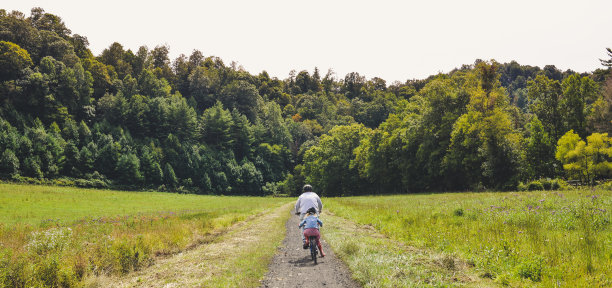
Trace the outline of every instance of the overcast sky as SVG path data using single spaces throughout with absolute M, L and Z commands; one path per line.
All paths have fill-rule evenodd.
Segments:
M 612 0 L 565 1 L 516 0 L 508 1 L 484 0 L 393 1 L 381 0 L 319 0 L 301 1 L 285 0 L 161 1 L 107 0 L 103 1 L 65 0 L 41 1 L 19 0 L 3 0 L 0 9 L 19 10 L 29 16 L 31 7 L 40 7 L 61 17 L 72 32 L 88 37 L 92 51 L 96 56 L 113 42 L 119 42 L 127 49 L 137 50 L 142 44 L 152 48 L 161 44 L 170 45 L 171 60 L 182 53 L 189 56 L 194 49 L 202 51 L 204 55 L 221 57 L 226 64 L 236 61 L 254 75 L 266 70 L 272 76 L 284 79 L 292 69 L 313 71 L 316 65 L 323 75 L 331 67 L 341 79 L 349 72 L 357 72 L 369 78 L 382 77 L 389 84 L 395 80 L 420 79 L 439 72 L 447 72 L 464 64 L 472 64 L 475 59 L 495 59 L 500 62 L 515 60 L 522 64 L 542 66 L 552 64 L 563 70 L 570 69 L 580 72 L 590 71 L 601 67 L 598 58 L 606 58 L 605 47 L 612 47 Z

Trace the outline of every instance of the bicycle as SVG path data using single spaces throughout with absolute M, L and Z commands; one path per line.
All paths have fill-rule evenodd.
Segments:
M 317 256 L 318 252 L 317 245 L 317 237 L 315 236 L 310 236 L 308 237 L 309 241 L 309 246 L 312 259 L 313 260 L 315 265 L 317 264 Z

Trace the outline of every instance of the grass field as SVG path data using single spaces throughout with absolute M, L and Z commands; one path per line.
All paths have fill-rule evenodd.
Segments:
M 156 256 L 172 254 L 202 243 L 212 241 L 217 232 L 248 217 L 287 203 L 289 199 L 273 198 L 206 196 L 148 192 L 130 192 L 39 186 L 0 184 L 0 287 L 78 286 L 84 279 L 98 275 L 122 275 L 149 265 Z
M 338 232 L 334 231 L 335 245 L 358 279 L 368 286 L 374 287 L 389 286 L 424 286 L 451 285 L 447 272 L 434 270 L 400 272 L 402 264 L 379 265 L 377 260 L 386 255 L 398 255 L 398 250 L 406 250 L 404 257 L 429 251 L 441 260 L 429 261 L 441 263 L 440 267 L 448 266 L 453 274 L 457 263 L 466 263 L 482 279 L 489 279 L 502 286 L 523 287 L 527 286 L 558 287 L 612 287 L 612 227 L 611 223 L 612 191 L 595 190 L 580 191 L 493 193 L 461 193 L 372 197 L 353 197 L 324 199 L 327 208 L 335 215 L 359 223 L 362 231 L 353 233 L 368 235 L 372 229 L 388 238 L 401 244 L 404 248 L 383 243 L 372 237 L 359 242 L 351 237 L 340 237 Z M 339 225 L 334 229 L 343 229 L 348 233 L 346 225 Z M 407 283 L 401 282 L 410 277 L 415 281 Z M 378 279 L 372 275 L 384 275 Z M 404 266 L 409 260 L 403 259 Z

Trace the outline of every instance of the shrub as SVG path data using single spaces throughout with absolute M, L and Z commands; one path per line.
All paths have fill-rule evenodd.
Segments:
M 47 260 L 39 264 L 36 272 L 37 276 L 46 287 L 59 287 L 58 271 L 59 273 L 59 263 L 56 257 L 49 257 Z
M 572 188 L 565 180 L 561 179 L 553 179 L 551 182 L 551 189 L 554 190 L 568 190 Z
M 33 252 L 37 254 L 42 254 L 50 252 L 57 252 L 61 251 L 66 247 L 70 245 L 72 234 L 72 229 L 67 227 L 62 228 L 51 228 L 47 230 L 38 232 L 33 232 L 30 236 L 30 240 L 26 247 L 28 250 Z
M 530 182 L 527 186 L 527 190 L 529 191 L 544 190 L 544 188 L 541 182 L 537 180 Z
M 462 208 L 458 208 L 454 210 L 453 215 L 458 216 L 463 216 L 464 214 L 464 210 Z
M 600 189 L 605 190 L 612 191 L 612 181 L 609 181 L 602 183 L 596 186 L 595 189 Z
M 543 257 L 536 256 L 520 264 L 517 269 L 517 274 L 523 278 L 530 279 L 535 282 L 540 282 L 542 277 Z
M 31 280 L 30 276 L 33 272 L 28 271 L 29 263 L 25 257 L 12 257 L 12 251 L 6 250 L 4 251 L 0 251 L 0 286 L 5 287 L 27 287 Z
M 138 237 L 136 242 L 134 243 L 131 241 L 121 241 L 115 242 L 112 248 L 113 252 L 113 257 L 115 260 L 115 266 L 118 271 L 123 274 L 128 273 L 134 270 L 137 270 L 149 261 L 150 248 L 145 245 L 142 237 Z
M 108 183 L 102 180 L 98 179 L 93 179 L 89 180 L 83 179 L 78 179 L 74 180 L 74 185 L 85 188 L 108 188 Z
M 264 195 L 269 195 L 278 196 L 280 193 L 281 195 L 282 187 L 282 182 L 275 182 L 277 183 L 271 182 L 267 182 L 262 188 Z

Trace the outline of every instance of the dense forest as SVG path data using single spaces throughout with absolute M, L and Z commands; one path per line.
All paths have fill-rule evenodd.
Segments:
M 236 194 L 259 195 L 298 193 L 302 184 L 309 181 L 323 196 L 341 195 L 451 191 L 473 189 L 510 190 L 525 182 L 545 178 L 565 178 L 590 183 L 612 176 L 612 82 L 612 51 L 608 49 L 609 59 L 600 60 L 603 68 L 590 73 L 562 71 L 551 65 L 542 68 L 518 64 L 477 60 L 447 73 L 430 76 L 426 79 L 390 83 L 378 77 L 368 79 L 355 71 L 339 78 L 333 71 L 291 71 L 286 79 L 271 77 L 264 71 L 254 76 L 235 63 L 227 65 L 219 57 L 207 56 L 197 50 L 170 60 L 168 46 L 141 47 L 136 51 L 127 50 L 119 43 L 113 43 L 98 56 L 92 54 L 86 37 L 71 33 L 60 17 L 34 7 L 29 17 L 18 11 L 0 11 L 0 177 L 9 181 L 97 187 L 115 187 L 209 194 Z

